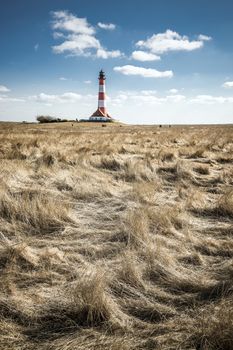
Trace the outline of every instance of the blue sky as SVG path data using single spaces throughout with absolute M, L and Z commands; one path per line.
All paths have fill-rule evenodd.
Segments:
M 0 27 L 1 31 L 0 44 L 0 120 L 23 120 L 34 121 L 36 115 L 43 114 L 71 118 L 88 118 L 96 108 L 98 87 L 98 71 L 103 67 L 107 77 L 106 84 L 108 99 L 107 103 L 109 115 L 124 122 L 149 124 L 156 123 L 233 123 L 233 46 L 232 42 L 233 24 L 233 2 L 229 0 L 197 0 L 193 1 L 181 0 L 127 0 L 123 1 L 103 0 L 94 1 L 80 0 L 43 0 L 39 1 L 23 0 L 10 0 L 0 3 Z

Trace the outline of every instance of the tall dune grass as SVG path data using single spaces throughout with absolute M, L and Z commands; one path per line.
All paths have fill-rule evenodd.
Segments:
M 80 350 L 189 349 L 211 350 L 232 349 L 232 333 L 233 249 L 232 238 L 233 196 L 232 192 L 233 156 L 232 127 L 177 127 L 165 128 L 112 124 L 104 128 L 98 125 L 76 123 L 36 125 L 2 123 L 0 131 L 0 349 Z

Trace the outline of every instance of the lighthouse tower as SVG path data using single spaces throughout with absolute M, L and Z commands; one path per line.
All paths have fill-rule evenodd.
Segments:
M 102 69 L 99 73 L 99 86 L 98 103 L 98 107 L 97 109 L 92 115 L 89 119 L 91 121 L 111 121 L 113 120 L 107 112 L 106 107 L 106 101 L 105 86 L 105 82 L 106 78 L 104 73 Z

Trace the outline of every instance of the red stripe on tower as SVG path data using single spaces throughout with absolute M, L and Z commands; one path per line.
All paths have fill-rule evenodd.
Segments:
M 103 92 L 99 92 L 99 100 L 105 100 L 105 93 Z

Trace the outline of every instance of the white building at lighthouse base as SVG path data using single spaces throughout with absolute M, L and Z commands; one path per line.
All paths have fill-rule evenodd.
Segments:
M 89 121 L 93 121 L 97 122 L 95 121 L 106 122 L 111 122 L 113 121 L 113 117 L 112 119 L 108 114 L 104 114 L 99 108 L 89 117 Z
M 95 121 L 106 122 L 110 122 L 113 121 L 108 119 L 110 118 L 104 117 L 92 117 L 92 115 L 89 119 L 89 121 Z

